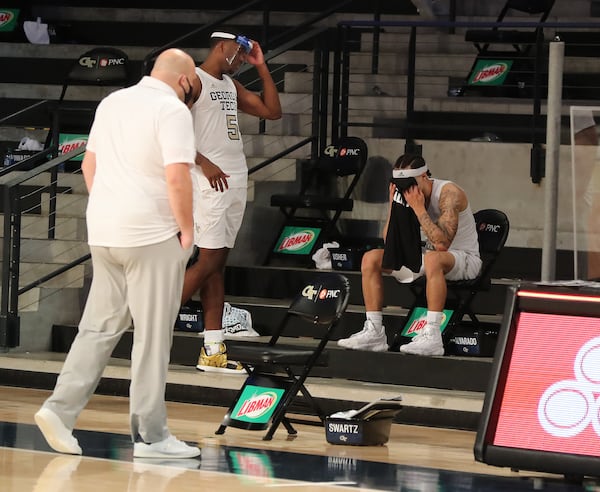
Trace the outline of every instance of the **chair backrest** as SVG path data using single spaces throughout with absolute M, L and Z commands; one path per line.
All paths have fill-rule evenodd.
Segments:
M 509 220 L 505 213 L 496 209 L 484 209 L 477 211 L 474 215 L 478 236 L 480 252 L 484 261 L 489 257 L 495 258 L 500 252 L 506 243 L 509 231 Z
M 319 274 L 307 282 L 290 306 L 288 313 L 300 316 L 308 321 L 318 324 L 325 325 L 330 324 L 338 320 L 344 312 L 348 303 L 350 290 L 348 279 L 343 275 L 334 272 Z
M 546 20 L 556 0 L 507 0 L 506 9 L 510 9 L 529 14 L 543 14 L 539 21 L 542 22 Z
M 327 146 L 319 160 L 319 166 L 321 170 L 329 172 L 338 176 L 347 176 L 355 174 L 360 174 L 366 165 L 368 157 L 368 149 L 365 141 L 357 137 L 341 137 L 336 144 Z
M 465 33 L 465 40 L 474 42 L 480 52 L 487 51 L 490 43 L 511 43 L 518 51 L 523 51 L 518 45 L 533 43 L 542 30 L 541 26 L 531 30 L 500 29 L 496 26 L 491 29 L 468 29 Z M 536 21 L 542 23 L 546 21 L 556 0 L 507 0 L 497 17 L 496 22 L 501 23 L 505 18 L 508 12 L 515 11 L 530 15 L 541 14 Z
M 119 49 L 111 47 L 96 47 L 80 55 L 66 77 L 60 98 L 62 102 L 68 86 L 74 83 L 86 85 L 106 85 L 125 86 L 129 80 L 129 63 L 127 54 Z

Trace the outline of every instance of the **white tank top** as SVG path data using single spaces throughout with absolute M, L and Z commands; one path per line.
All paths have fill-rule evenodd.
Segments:
M 467 207 L 459 213 L 458 226 L 456 234 L 450 246 L 449 250 L 459 250 L 469 252 L 479 256 L 479 248 L 478 239 L 475 221 L 470 206 L 469 202 L 467 202 Z M 429 206 L 427 208 L 428 213 L 434 222 L 437 222 L 441 214 L 439 206 L 439 200 L 442 189 L 445 185 L 453 182 L 444 180 L 433 179 L 433 183 Z
M 236 86 L 230 77 L 224 74 L 222 79 L 218 79 L 196 66 L 196 72 L 200 79 L 202 86 L 200 97 L 194 105 L 192 111 L 197 150 L 212 162 L 220 167 L 222 171 L 229 175 L 228 182 L 229 188 L 246 187 L 248 172 L 241 133 L 238 122 L 237 95 Z M 210 185 L 197 165 L 196 170 L 200 187 L 204 189 L 209 189 Z

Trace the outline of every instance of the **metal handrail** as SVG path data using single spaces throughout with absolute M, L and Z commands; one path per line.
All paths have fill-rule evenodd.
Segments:
M 69 263 L 64 265 L 51 273 L 47 274 L 23 287 L 18 290 L 18 296 L 54 278 L 76 266 L 90 259 L 92 254 L 88 253 L 75 260 L 74 260 Z
M 57 167 L 67 161 L 85 152 L 85 145 L 68 153 L 59 156 L 0 185 L 4 193 L 4 223 L 3 228 L 4 232 L 2 258 L 2 290 L 0 296 L 0 347 L 15 347 L 19 345 L 20 329 L 20 321 L 18 311 L 18 296 L 26 290 L 19 288 L 21 225 L 21 215 L 20 202 L 16 191 L 22 183 L 46 171 L 56 172 Z M 61 273 L 52 272 L 53 277 Z M 83 256 L 77 261 L 85 261 Z M 28 286 L 27 290 L 33 287 Z
M 29 170 L 7 182 L 4 186 L 10 188 L 19 185 L 35 176 L 47 171 L 71 159 L 80 155 L 85 152 L 87 146 L 83 145 L 67 153 L 61 155 L 33 169 Z
M 38 164 L 38 162 L 42 162 L 48 159 L 48 156 L 53 154 L 58 151 L 58 147 L 54 145 L 44 149 L 27 158 L 13 164 L 4 168 L 0 169 L 0 177 L 10 173 L 14 171 L 18 171 L 23 168 Z
M 272 163 L 284 157 L 294 151 L 310 143 L 312 143 L 316 140 L 317 136 L 313 136 L 305 138 L 301 141 L 282 151 L 268 159 L 253 167 L 248 170 L 248 174 L 250 175 L 262 169 Z
M 51 101 L 49 100 L 41 100 L 31 105 L 13 113 L 2 118 L 0 118 L 0 125 L 1 125 L 9 121 L 15 117 L 23 114 L 31 110 L 44 105 L 49 102 Z

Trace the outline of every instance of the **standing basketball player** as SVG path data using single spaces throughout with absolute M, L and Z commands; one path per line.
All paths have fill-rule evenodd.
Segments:
M 198 370 L 229 372 L 242 372 L 241 365 L 228 361 L 222 329 L 222 321 L 224 302 L 224 271 L 229 251 L 233 246 L 242 222 L 246 204 L 248 172 L 238 120 L 238 110 L 265 119 L 275 120 L 281 118 L 281 107 L 278 93 L 259 44 L 243 36 L 225 31 L 212 32 L 209 53 L 206 59 L 196 70 L 201 83 L 200 97 L 192 109 L 196 140 L 197 156 L 194 176 L 196 196 L 195 213 L 195 242 L 200 251 L 199 260 L 186 270 L 181 304 L 186 302 L 199 290 L 204 316 L 204 346 L 201 350 L 197 366 Z M 261 96 L 250 91 L 231 77 L 245 61 L 254 65 L 262 82 L 263 90 Z

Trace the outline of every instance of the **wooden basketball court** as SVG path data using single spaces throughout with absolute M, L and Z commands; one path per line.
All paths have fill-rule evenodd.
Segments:
M 225 413 L 225 408 L 168 402 L 170 430 L 179 438 L 191 443 L 197 443 L 202 450 L 200 458 L 184 460 L 133 460 L 129 431 L 127 398 L 95 395 L 80 416 L 74 432 L 83 450 L 83 457 L 62 455 L 51 450 L 34 424 L 33 415 L 48 395 L 49 391 L 0 386 L 0 490 L 8 492 L 99 491 L 180 491 L 217 490 L 221 491 L 286 490 L 403 490 L 407 491 L 534 490 L 600 490 L 600 482 L 587 482 L 582 485 L 567 484 L 561 476 L 517 471 L 489 466 L 474 461 L 472 450 L 475 436 L 474 432 L 393 424 L 389 442 L 383 446 L 342 446 L 327 444 L 322 426 L 297 423 L 298 436 L 290 439 L 284 429 L 276 432 L 272 441 L 262 441 L 263 432 L 229 428 L 223 436 L 213 434 Z

